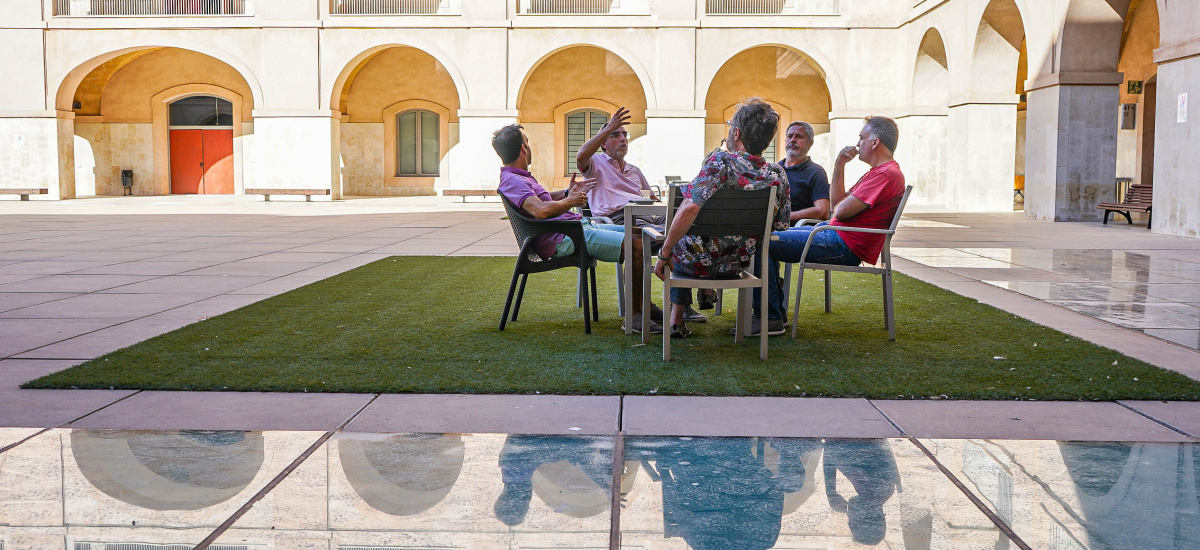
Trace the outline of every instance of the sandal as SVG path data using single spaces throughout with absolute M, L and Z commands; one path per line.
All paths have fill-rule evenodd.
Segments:
M 682 324 L 672 324 L 671 327 L 670 338 L 682 339 L 689 338 L 693 332 L 688 327 L 686 323 Z

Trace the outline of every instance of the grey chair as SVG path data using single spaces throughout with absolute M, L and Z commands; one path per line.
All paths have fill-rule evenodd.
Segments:
M 686 235 L 711 236 L 736 236 L 757 237 L 762 273 L 766 273 L 776 202 L 775 188 L 758 190 L 722 189 L 713 194 L 701 209 Z M 723 279 L 678 276 L 668 270 L 664 282 L 663 305 L 670 303 L 670 289 L 676 287 L 727 289 L 739 288 L 738 314 L 735 323 L 735 344 L 748 333 L 751 320 L 752 290 L 756 288 L 766 295 L 768 278 L 755 276 L 752 269 L 746 269 L 733 278 Z M 654 241 L 662 242 L 666 235 L 651 228 L 643 228 L 643 311 L 649 311 L 650 282 L 654 264 L 650 253 Z M 670 189 L 665 230 L 669 233 L 676 209 L 683 203 L 682 188 L 675 186 Z M 670 361 L 670 330 L 664 325 L 663 338 L 663 359 Z M 766 360 L 768 352 L 768 333 L 763 329 L 760 333 L 760 358 Z M 643 315 L 642 342 L 649 343 L 648 315 Z
M 501 195 L 515 238 L 520 248 L 498 330 L 503 331 L 509 319 L 510 306 L 512 312 L 511 321 L 516 321 L 529 274 L 574 267 L 579 269 L 578 282 L 579 296 L 590 296 L 590 300 L 582 299 L 585 327 L 585 333 L 590 334 L 590 324 L 592 320 L 599 321 L 596 289 L 595 260 L 588 254 L 583 235 L 582 225 L 578 221 L 542 220 L 534 218 L 512 204 L 507 197 Z M 543 260 L 537 253 L 534 244 L 537 237 L 552 233 L 563 233 L 575 243 L 575 250 L 572 254 Z M 516 297 L 514 306 L 514 292 Z M 520 282 L 518 291 L 518 278 Z
M 794 263 L 798 270 L 792 324 L 791 339 L 796 337 L 798 325 L 798 317 L 805 269 L 822 270 L 825 274 L 825 313 L 831 312 L 831 272 L 836 271 L 875 274 L 882 275 L 885 325 L 888 331 L 890 341 L 895 341 L 894 313 L 892 279 L 892 264 L 890 252 L 890 244 L 913 188 L 907 185 L 889 229 L 873 229 L 827 225 L 818 227 L 811 232 L 801 256 L 801 261 Z M 814 236 L 821 231 L 856 232 L 882 234 L 886 236 L 880 258 L 880 267 L 858 265 L 852 266 L 819 263 L 805 261 Z M 784 292 L 788 291 L 792 263 L 785 263 Z M 795 226 L 806 225 L 816 220 L 799 220 Z

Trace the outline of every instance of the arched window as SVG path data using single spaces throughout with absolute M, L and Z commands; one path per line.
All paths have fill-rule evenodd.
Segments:
M 233 104 L 229 101 L 218 97 L 201 95 L 182 98 L 170 104 L 169 109 L 169 125 L 173 127 L 233 127 Z
M 578 172 L 578 167 L 576 161 L 576 154 L 585 142 L 596 134 L 609 121 L 609 115 L 603 111 L 595 110 L 582 110 L 567 114 L 566 120 L 567 131 L 566 148 L 566 171 L 564 175 L 568 177 L 573 173 Z
M 438 114 L 427 110 L 412 110 L 396 114 L 397 130 L 396 149 L 396 176 L 439 176 L 440 131 L 440 120 Z

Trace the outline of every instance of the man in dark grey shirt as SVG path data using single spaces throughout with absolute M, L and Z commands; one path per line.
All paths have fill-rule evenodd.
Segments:
M 789 125 L 786 135 L 786 158 L 779 163 L 784 169 L 790 185 L 790 195 L 792 208 L 791 219 L 793 223 L 802 219 L 815 219 L 826 220 L 829 216 L 829 186 L 826 171 L 809 157 L 808 153 L 813 144 L 814 134 L 813 128 L 807 122 L 795 121 Z

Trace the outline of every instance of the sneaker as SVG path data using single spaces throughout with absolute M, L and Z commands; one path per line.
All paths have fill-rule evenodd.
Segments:
M 700 310 L 707 310 L 715 308 L 717 297 L 716 291 L 709 289 L 703 289 L 698 292 L 698 302 Z
M 689 305 L 684 308 L 683 318 L 685 322 L 705 323 L 707 321 L 707 317 L 697 311 Z
M 685 323 L 678 325 L 673 324 L 671 327 L 670 337 L 674 339 L 684 339 L 691 336 L 692 332 L 688 327 Z
M 660 307 L 655 304 L 651 303 L 651 321 L 662 324 L 664 317 L 664 312 Z
M 639 313 L 632 315 L 630 321 L 632 324 L 632 331 L 638 334 L 642 334 L 642 315 Z M 649 334 L 662 334 L 663 330 L 662 326 L 651 318 L 649 325 Z
M 786 331 L 783 319 L 769 319 L 767 331 L 768 336 L 776 336 L 783 335 Z M 759 336 L 761 328 L 761 319 L 757 316 L 753 316 L 751 323 L 749 336 Z M 731 335 L 736 335 L 737 326 L 729 330 Z

